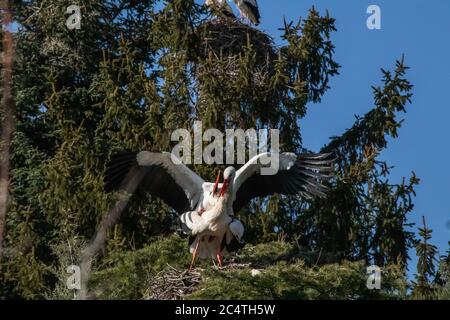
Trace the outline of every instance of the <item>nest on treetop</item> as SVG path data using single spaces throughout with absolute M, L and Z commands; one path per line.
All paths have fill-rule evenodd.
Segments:
M 235 19 L 224 17 L 220 17 L 208 21 L 199 27 L 203 29 L 204 35 L 201 56 L 206 59 L 208 55 L 213 54 L 217 57 L 227 57 L 239 55 L 243 53 L 245 49 L 251 46 L 255 53 L 257 62 L 268 64 L 277 58 L 277 53 L 275 52 L 273 39 L 265 33 L 258 30 Z
M 265 121 L 270 111 L 268 106 L 276 105 L 280 98 L 276 94 L 272 87 L 272 80 L 275 73 L 276 60 L 278 60 L 278 52 L 271 37 L 260 31 L 235 19 L 224 17 L 219 17 L 208 21 L 201 25 L 198 30 L 201 35 L 201 44 L 199 50 L 199 58 L 194 69 L 198 83 L 198 98 L 196 107 L 199 115 L 207 126 L 214 127 L 226 121 L 225 115 L 236 114 L 235 119 L 241 127 L 252 127 L 255 115 Z M 245 109 L 248 118 L 243 117 L 241 111 Z M 214 112 L 209 110 L 214 104 Z

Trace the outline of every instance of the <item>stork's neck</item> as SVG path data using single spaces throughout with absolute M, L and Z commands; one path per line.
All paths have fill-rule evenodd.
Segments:
M 216 205 L 219 209 L 218 211 L 220 211 L 224 213 L 228 213 L 229 209 L 232 208 L 232 201 L 233 187 L 233 183 L 230 183 L 226 191 L 223 196 L 219 197 L 219 198 Z

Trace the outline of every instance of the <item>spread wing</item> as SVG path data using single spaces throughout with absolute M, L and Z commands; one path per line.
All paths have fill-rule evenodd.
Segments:
M 316 197 L 324 197 L 327 189 L 323 182 L 333 177 L 333 169 L 334 157 L 330 154 L 306 154 L 298 155 L 291 153 L 284 153 L 280 154 L 272 153 L 264 153 L 255 157 L 237 171 L 233 186 L 234 196 L 233 209 L 236 213 L 251 200 L 257 197 L 263 197 L 275 194 L 292 195 L 297 194 L 309 199 Z M 273 175 L 262 175 L 261 170 L 269 166 L 261 164 L 261 159 L 268 156 L 273 157 L 279 156 L 279 169 L 277 173 Z
M 169 153 L 158 153 L 145 151 L 130 153 L 120 153 L 113 156 L 107 168 L 104 180 L 106 192 L 125 190 L 133 194 L 137 188 L 161 199 L 180 214 L 189 210 L 194 210 L 202 199 L 202 186 L 204 180 L 178 160 L 176 165 L 172 160 L 173 155 Z M 130 189 L 130 181 L 136 181 Z

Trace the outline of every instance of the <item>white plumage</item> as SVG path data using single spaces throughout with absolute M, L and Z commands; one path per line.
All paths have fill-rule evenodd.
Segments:
M 243 240 L 242 239 L 244 234 L 244 227 L 242 223 L 239 220 L 235 219 L 230 223 L 229 228 L 229 229 L 231 233 L 239 242 Z

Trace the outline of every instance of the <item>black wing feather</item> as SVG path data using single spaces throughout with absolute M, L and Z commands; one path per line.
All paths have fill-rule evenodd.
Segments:
M 112 156 L 111 160 L 107 166 L 104 178 L 104 183 L 105 191 L 108 192 L 123 190 L 125 183 L 135 175 L 142 175 L 138 189 L 138 193 L 148 193 L 154 196 L 158 197 L 180 214 L 189 210 L 193 210 L 190 206 L 190 202 L 182 188 L 178 185 L 169 173 L 165 167 L 156 165 L 150 166 L 139 166 L 136 159 L 137 152 L 124 152 Z
M 107 169 L 105 173 L 104 180 L 105 191 L 108 193 L 114 191 L 118 191 L 120 188 L 122 183 L 125 179 L 127 175 L 134 166 L 137 166 L 136 158 L 137 152 L 122 152 L 112 156 L 110 161 L 107 166 Z
M 236 193 L 236 198 L 233 204 L 233 211 L 237 212 L 251 200 L 257 197 L 263 197 L 277 193 L 287 195 L 299 194 L 308 199 L 315 197 L 323 197 L 328 189 L 322 182 L 328 180 L 333 177 L 333 170 L 334 156 L 331 154 L 306 154 L 298 156 L 292 168 L 288 170 L 280 170 L 277 174 L 270 176 L 264 176 L 257 172 L 243 183 Z

